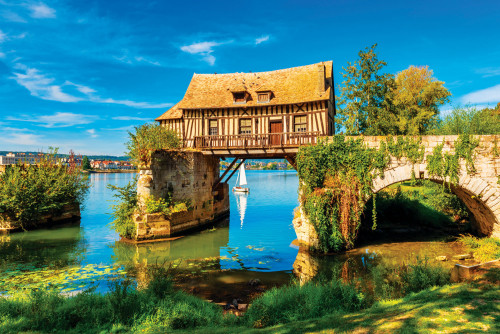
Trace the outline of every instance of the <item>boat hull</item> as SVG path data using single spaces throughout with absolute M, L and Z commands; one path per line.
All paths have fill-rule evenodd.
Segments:
M 238 192 L 247 193 L 249 192 L 249 188 L 239 187 L 233 187 L 233 192 Z

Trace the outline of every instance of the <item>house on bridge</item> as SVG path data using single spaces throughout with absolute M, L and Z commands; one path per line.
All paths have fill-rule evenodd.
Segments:
M 181 136 L 184 147 L 192 147 L 200 149 L 206 154 L 211 154 L 222 157 L 259 158 L 289 158 L 293 159 L 300 145 L 316 143 L 318 136 L 328 136 L 334 133 L 335 100 L 333 85 L 332 60 L 315 64 L 267 72 L 218 74 L 194 74 L 183 99 L 162 115 L 156 119 L 161 124 L 177 131 Z

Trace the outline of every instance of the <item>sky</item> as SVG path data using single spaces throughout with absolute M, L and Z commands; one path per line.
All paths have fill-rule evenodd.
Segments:
M 335 81 L 340 84 L 342 68 L 347 62 L 356 60 L 359 50 L 376 43 L 379 57 L 387 62 L 386 71 L 394 74 L 412 65 L 427 65 L 452 93 L 451 104 L 442 107 L 442 114 L 459 105 L 495 106 L 500 100 L 500 0 L 385 1 L 381 0 L 283 1 L 210 1 L 46 0 L 42 1 L 0 0 L 0 151 L 46 151 L 49 146 L 58 147 L 63 154 L 72 149 L 78 154 L 100 154 L 123 155 L 128 131 L 141 124 L 152 121 L 181 99 L 194 73 L 258 72 L 311 64 L 333 59 Z

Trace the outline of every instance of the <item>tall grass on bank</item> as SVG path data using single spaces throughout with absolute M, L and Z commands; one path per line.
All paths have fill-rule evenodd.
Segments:
M 307 283 L 302 286 L 295 284 L 271 289 L 253 301 L 251 306 L 245 315 L 248 324 L 255 327 L 264 327 L 274 325 L 280 323 L 285 323 L 318 317 L 337 311 L 353 311 L 358 310 L 365 306 L 364 295 L 358 291 L 354 285 L 344 283 L 340 280 L 334 280 L 330 282 L 321 284 L 315 283 Z
M 417 292 L 435 286 L 442 286 L 450 283 L 450 272 L 439 265 L 434 265 L 429 263 L 428 259 L 423 259 L 418 257 L 408 263 L 397 266 L 388 265 L 383 262 L 372 269 L 373 291 L 374 299 L 379 300 L 400 298 L 411 293 Z
M 465 246 L 468 251 L 472 253 L 475 259 L 481 262 L 485 262 L 500 259 L 500 240 L 495 238 L 479 238 L 469 235 L 462 235 L 457 241 Z

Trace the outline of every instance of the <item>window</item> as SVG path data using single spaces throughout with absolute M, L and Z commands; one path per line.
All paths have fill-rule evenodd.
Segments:
M 307 130 L 307 116 L 303 115 L 305 116 L 295 116 L 294 119 L 294 132 L 306 132 Z
M 251 119 L 240 119 L 240 134 L 251 134 Z
M 246 103 L 246 92 L 233 92 L 234 103 Z
M 261 103 L 265 103 L 270 101 L 270 93 L 268 92 L 264 92 L 266 93 L 258 93 L 258 102 Z
M 209 120 L 209 135 L 218 135 L 218 121 L 216 120 Z

